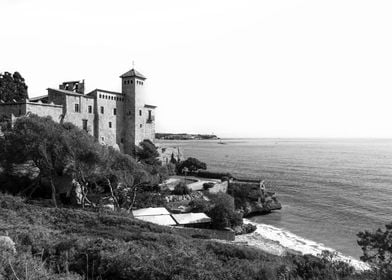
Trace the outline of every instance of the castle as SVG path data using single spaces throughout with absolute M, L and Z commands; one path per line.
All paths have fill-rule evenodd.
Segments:
M 5 103 L 0 100 L 0 115 L 4 115 L 12 119 L 31 113 L 41 116 L 51 116 L 53 120 L 60 122 L 70 122 L 91 134 L 100 143 L 112 146 L 125 153 L 132 154 L 135 146 L 145 139 L 154 141 L 155 137 L 155 110 L 156 106 L 150 105 L 144 103 L 144 97 L 145 93 L 144 88 L 146 77 L 134 69 L 132 69 L 120 76 L 122 85 L 122 91 L 118 92 L 96 89 L 86 94 L 84 88 L 84 81 L 75 81 L 65 82 L 60 85 L 58 89 L 50 88 L 47 89 L 48 93 L 47 95 L 28 99 L 22 102 L 17 101 Z

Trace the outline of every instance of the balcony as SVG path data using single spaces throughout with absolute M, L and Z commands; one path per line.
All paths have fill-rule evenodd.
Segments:
M 155 117 L 154 116 L 150 116 L 148 117 L 146 122 L 149 123 L 153 123 L 155 121 Z

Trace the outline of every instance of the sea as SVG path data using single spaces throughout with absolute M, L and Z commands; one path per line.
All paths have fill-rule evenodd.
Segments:
M 358 260 L 362 254 L 361 248 L 357 245 L 357 233 L 366 230 L 373 231 L 379 228 L 384 228 L 386 224 L 392 222 L 392 139 L 224 139 L 216 140 L 159 141 L 162 145 L 182 147 L 185 157 L 195 157 L 207 163 L 208 170 L 229 172 L 235 176 L 265 179 L 267 189 L 275 192 L 283 208 L 266 215 L 250 217 L 249 221 L 258 225 L 256 235 L 273 240 L 288 248 L 305 253 L 317 254 L 325 249 L 334 250 L 347 257 Z

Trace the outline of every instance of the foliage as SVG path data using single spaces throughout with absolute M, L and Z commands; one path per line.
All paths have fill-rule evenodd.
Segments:
M 198 170 L 198 171 L 194 173 L 194 175 L 199 177 L 206 178 L 215 179 L 219 179 L 223 181 L 225 181 L 222 179 L 226 178 L 226 180 L 230 180 L 228 179 L 233 177 L 232 176 L 230 173 L 220 172 L 215 172 L 202 170 Z
M 354 271 L 353 267 L 346 263 L 337 259 L 337 254 L 327 251 L 323 251 L 319 258 L 312 255 L 296 256 L 289 256 L 290 260 L 293 264 L 292 268 L 290 270 L 289 275 L 295 279 L 314 279 L 328 279 L 332 280 L 337 279 L 348 279 L 348 277 L 353 275 Z
M 210 189 L 210 188 L 214 187 L 214 183 L 210 182 L 205 182 L 207 183 L 203 183 L 203 189 L 206 190 Z
M 70 272 L 68 277 L 78 274 L 85 279 L 88 274 L 90 279 L 215 279 L 274 279 L 275 268 L 278 258 L 253 249 L 243 251 L 237 246 L 193 239 L 182 231 L 139 221 L 123 215 L 90 212 L 82 210 L 45 208 L 24 204 L 20 201 L 8 196 L 0 196 L 0 219 L 2 227 L 11 227 L 10 235 L 17 244 L 18 252 L 35 255 L 44 269 L 58 273 L 52 277 L 40 279 L 68 279 L 62 277 Z
M 54 184 L 54 177 L 68 174 L 77 180 L 82 187 L 83 196 L 85 200 L 89 187 L 99 184 L 108 188 L 117 208 L 124 207 L 131 207 L 136 195 L 137 189 L 140 185 L 148 183 L 153 184 L 159 184 L 161 172 L 163 178 L 168 172 L 161 167 L 152 167 L 138 163 L 130 156 L 117 151 L 110 147 L 102 146 L 94 140 L 92 136 L 70 123 L 58 124 L 49 117 L 44 118 L 33 115 L 18 118 L 13 127 L 4 130 L 4 137 L 0 142 L 0 155 L 9 165 L 23 163 L 32 160 L 40 172 L 37 182 L 43 177 L 49 177 L 53 202 L 56 206 L 56 188 Z M 157 176 L 152 175 L 155 171 Z
M 164 198 L 160 193 L 154 192 L 149 192 L 143 191 L 145 192 L 139 192 L 136 198 L 135 202 L 133 206 L 137 209 L 141 208 L 154 207 L 165 207 L 166 203 L 165 199 Z
M 180 182 L 174 187 L 173 194 L 178 195 L 186 195 L 191 193 L 192 191 L 184 182 Z
M 392 279 L 392 223 L 390 223 L 385 226 L 386 230 L 379 229 L 374 232 L 365 231 L 363 232 L 359 232 L 357 236 L 358 236 L 359 240 L 357 241 L 363 252 L 363 256 L 361 256 L 361 260 L 369 263 L 375 266 L 380 279 Z
M 4 74 L 0 74 L 0 100 L 3 100 L 5 102 L 12 102 L 13 100 L 20 101 L 24 101 L 22 100 L 28 99 L 27 86 L 23 77 L 18 72 L 14 72 L 14 74 L 12 74 L 8 72 L 4 72 Z
M 189 157 L 184 161 L 180 162 L 178 166 L 178 171 L 180 174 L 183 173 L 184 168 L 186 168 L 191 172 L 198 171 L 196 170 L 203 169 L 207 169 L 207 167 L 206 163 L 202 162 L 195 158 L 191 157 Z
M 210 201 L 206 201 L 205 199 L 193 199 L 189 204 L 189 205 L 192 209 L 192 212 L 197 213 L 206 213 L 210 211 L 212 209 L 213 205 Z
M 140 148 L 136 146 L 136 154 L 139 159 L 143 162 L 147 164 L 153 165 L 157 164 L 159 165 L 161 164 L 157 158 L 158 156 L 159 158 L 159 154 L 156 147 L 150 140 L 147 139 L 142 141 L 139 145 L 140 145 Z
M 53 181 L 55 176 L 61 174 L 70 160 L 70 150 L 64 135 L 64 130 L 61 125 L 54 122 L 50 117 L 43 118 L 33 115 L 31 116 L 25 116 L 17 119 L 12 128 L 4 131 L 4 141 L 1 142 L 1 156 L 9 163 L 24 163 L 30 160 L 39 168 L 41 176 L 47 177 L 50 179 L 53 204 L 56 206 L 56 191 Z
M 206 213 L 211 218 L 213 227 L 219 229 L 223 229 L 229 227 L 234 227 L 242 224 L 242 215 L 235 211 L 234 199 L 229 195 L 220 191 L 219 193 L 211 195 L 211 200 L 214 205 L 211 210 Z

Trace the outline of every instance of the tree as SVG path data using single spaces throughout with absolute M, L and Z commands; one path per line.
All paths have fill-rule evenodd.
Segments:
M 392 223 L 390 223 L 385 226 L 386 227 L 385 231 L 380 228 L 374 232 L 364 231 L 357 234 L 359 240 L 357 241 L 363 252 L 363 256 L 361 256 L 361 260 L 369 263 L 375 266 L 380 279 L 392 279 Z
M 186 168 L 191 172 L 198 171 L 196 170 L 202 169 L 206 170 L 207 168 L 207 167 L 206 163 L 202 162 L 196 158 L 190 157 L 184 161 L 179 163 L 178 172 L 181 174 L 183 172 L 184 168 Z
M 214 205 L 211 210 L 206 213 L 211 218 L 213 227 L 219 229 L 223 229 L 229 227 L 234 227 L 242 224 L 242 214 L 235 212 L 234 198 L 227 194 L 222 192 L 220 192 L 210 197 Z
M 154 165 L 160 165 L 160 161 L 156 158 L 159 157 L 159 154 L 156 147 L 150 140 L 146 139 L 147 140 L 143 140 L 140 144 L 140 149 L 138 146 L 136 149 L 136 154 L 140 161 L 141 161 L 147 164 Z
M 173 194 L 178 195 L 187 195 L 191 193 L 193 191 L 183 182 L 179 182 L 175 187 L 173 191 Z
M 18 72 L 14 72 L 14 74 L 12 74 L 8 72 L 4 72 L 4 74 L 0 74 L 0 100 L 2 100 L 6 102 L 10 102 L 14 100 L 18 101 L 22 101 L 29 98 L 28 97 L 27 86 L 23 77 Z
M 29 161 L 33 162 L 35 166 L 39 168 L 40 172 L 38 180 L 43 176 L 49 178 L 51 189 L 51 195 L 54 206 L 57 207 L 56 196 L 56 189 L 54 183 L 54 177 L 62 173 L 69 162 L 70 158 L 70 153 L 69 146 L 63 135 L 64 131 L 60 124 L 56 123 L 49 117 L 42 118 L 35 115 L 22 117 L 17 119 L 13 127 L 5 131 L 1 149 L 3 158 L 9 163 L 24 163 Z

